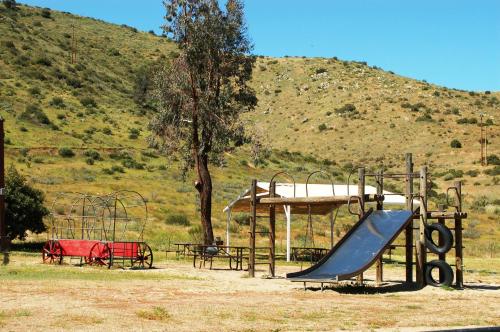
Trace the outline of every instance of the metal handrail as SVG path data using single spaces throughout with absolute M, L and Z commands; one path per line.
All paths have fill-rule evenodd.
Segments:
M 293 183 L 294 192 L 294 196 L 292 197 L 296 197 L 296 182 L 293 176 L 288 173 L 289 172 L 284 171 L 280 171 L 276 173 L 272 176 L 272 177 L 269 183 L 269 193 L 271 189 L 271 185 L 276 176 L 281 175 L 286 175 L 289 179 L 289 180 L 291 179 Z

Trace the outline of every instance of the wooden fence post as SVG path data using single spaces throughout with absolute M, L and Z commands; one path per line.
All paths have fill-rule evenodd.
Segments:
M 455 251 L 456 263 L 455 261 L 456 267 L 456 286 L 459 288 L 463 288 L 463 260 L 462 237 L 462 219 L 459 217 L 455 217 Z M 460 180 L 454 184 L 457 189 L 457 200 L 458 198 L 457 207 L 457 211 L 462 212 L 462 192 L 461 188 L 462 184 Z
M 269 231 L 270 251 L 269 262 L 270 270 L 271 277 L 275 277 L 275 232 L 276 210 L 276 205 L 273 204 L 269 206 L 269 215 L 270 227 Z M 276 186 L 276 182 L 274 180 L 270 185 L 270 197 L 275 197 Z

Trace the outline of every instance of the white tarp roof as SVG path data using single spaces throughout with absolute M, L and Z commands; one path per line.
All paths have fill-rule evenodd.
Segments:
M 293 197 L 320 197 L 357 195 L 358 191 L 358 185 L 333 184 L 333 191 L 331 184 L 307 184 L 307 196 L 306 193 L 306 184 L 302 183 L 292 184 L 294 183 L 276 183 L 276 194 L 279 196 L 288 198 Z M 384 204 L 390 204 L 403 205 L 407 203 L 404 195 L 398 195 L 384 190 Z M 259 196 L 268 196 L 270 183 L 268 182 L 257 182 L 258 192 Z M 248 199 L 250 190 L 248 188 L 246 191 L 224 208 L 223 212 L 225 212 L 239 201 Z M 365 194 L 377 194 L 377 189 L 373 186 L 365 185 Z M 413 202 L 418 204 L 418 200 Z

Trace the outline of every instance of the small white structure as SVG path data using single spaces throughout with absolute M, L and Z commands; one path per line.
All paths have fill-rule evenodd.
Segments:
M 288 198 L 299 197 L 320 197 L 343 196 L 357 195 L 358 191 L 358 185 L 318 184 L 307 184 L 277 183 L 275 193 L 276 197 Z M 290 261 L 291 249 L 291 218 L 292 214 L 308 214 L 310 210 L 313 215 L 330 215 L 330 230 L 331 246 L 333 246 L 333 233 L 334 221 L 333 211 L 339 206 L 335 205 L 326 205 L 306 207 L 283 205 L 283 212 L 279 209 L 276 209 L 276 213 L 283 213 L 286 219 L 286 255 L 287 261 Z M 250 212 L 250 189 L 247 189 L 240 195 L 223 209 L 223 212 L 227 213 L 226 238 L 226 245 L 230 246 L 230 225 L 232 212 Z M 391 193 L 387 191 L 383 191 L 384 197 L 384 204 L 395 205 L 405 205 L 406 201 L 405 196 Z M 257 197 L 269 197 L 270 182 L 257 182 Z M 365 195 L 377 194 L 377 188 L 367 185 L 365 188 Z M 259 208 L 263 212 L 267 212 L 262 209 Z

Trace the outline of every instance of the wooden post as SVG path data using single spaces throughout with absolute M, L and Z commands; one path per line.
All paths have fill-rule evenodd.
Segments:
M 385 249 L 384 249 L 381 254 L 376 263 L 376 284 L 377 286 L 381 284 L 383 280 L 383 256 Z M 382 194 L 383 196 L 383 170 L 380 170 L 378 175 L 377 178 L 377 194 L 378 194 L 380 198 Z M 383 210 L 383 201 L 379 199 L 378 201 L 377 199 L 377 210 Z
M 250 230 L 250 235 L 249 256 L 248 269 L 249 277 L 255 277 L 255 256 L 256 234 L 256 228 L 257 206 L 257 180 L 252 180 L 250 201 L 251 207 Z
M 360 217 L 364 216 L 365 210 L 365 169 L 364 167 L 360 167 L 359 169 L 358 167 L 358 191 L 360 210 Z M 363 273 L 362 273 L 358 275 L 357 279 L 360 284 L 363 284 Z
M 8 244 L 8 240 L 6 235 L 5 212 L 5 179 L 4 140 L 4 119 L 0 116 L 0 251 L 3 255 L 3 264 L 7 265 L 9 261 Z
M 439 233 L 438 243 L 440 247 L 444 245 L 444 239 L 441 233 Z M 444 253 L 438 255 L 439 259 L 439 260 L 446 261 L 446 254 Z M 440 270 L 439 274 L 439 278 L 440 282 L 443 282 L 444 278 L 444 273 Z M 438 207 L 438 211 L 445 211 L 445 207 L 443 204 L 439 204 Z M 445 219 L 443 218 L 438 218 L 438 223 L 444 225 L 445 225 Z
M 422 166 L 420 173 L 420 210 L 419 233 L 417 244 L 417 282 L 421 288 L 425 286 L 425 279 L 424 277 L 426 261 L 425 233 L 425 226 L 427 223 L 427 166 Z
M 330 249 L 333 248 L 334 244 L 334 219 L 333 210 L 332 210 L 329 215 L 330 225 Z
M 455 251 L 456 263 L 455 261 L 456 267 L 456 287 L 463 288 L 463 260 L 462 237 L 462 219 L 459 217 L 455 217 Z M 462 201 L 461 188 L 462 184 L 460 180 L 454 184 L 457 189 L 457 200 L 458 198 L 457 207 L 457 211 L 462 213 Z
M 276 205 L 273 204 L 269 206 L 269 222 L 270 220 L 269 230 L 270 252 L 269 259 L 270 273 L 272 277 L 275 277 L 275 232 L 276 210 Z M 270 197 L 275 197 L 276 186 L 276 182 L 273 181 L 270 185 Z
M 406 276 L 406 283 L 413 283 L 413 223 L 414 225 L 413 218 L 407 226 L 405 230 L 405 254 Z M 406 209 L 413 212 L 413 167 L 412 154 L 408 152 L 405 156 L 406 167 L 405 190 L 406 205 Z

